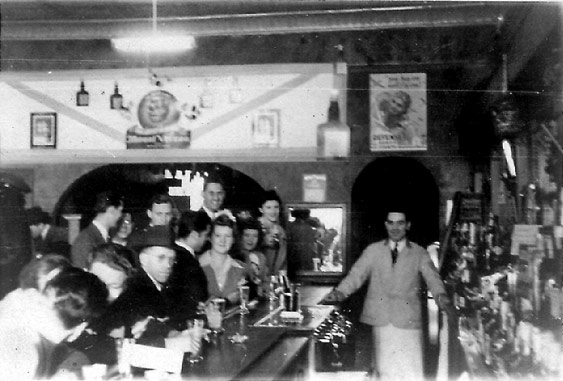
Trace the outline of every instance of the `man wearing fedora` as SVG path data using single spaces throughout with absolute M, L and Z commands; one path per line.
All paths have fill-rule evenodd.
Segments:
M 139 342 L 156 345 L 162 345 L 166 336 L 171 329 L 184 330 L 187 316 L 174 316 L 172 302 L 173 298 L 167 285 L 176 257 L 172 232 L 168 226 L 152 226 L 147 229 L 139 250 L 139 257 L 140 267 L 137 273 L 128 279 L 124 291 L 110 307 L 106 315 L 101 318 L 97 330 L 106 333 L 115 328 L 125 327 L 125 335 L 140 336 Z M 138 322 L 143 322 L 147 325 L 143 332 L 136 335 L 135 329 L 139 326 Z

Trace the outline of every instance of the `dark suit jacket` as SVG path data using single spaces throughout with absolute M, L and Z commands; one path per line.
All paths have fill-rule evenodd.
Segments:
M 298 270 L 313 270 L 313 258 L 317 256 L 316 250 L 315 231 L 313 227 L 305 221 L 301 219 L 296 219 L 295 221 L 289 224 L 287 233 L 288 237 L 288 274 L 293 280 Z
M 178 299 L 173 301 L 176 308 L 184 307 L 193 311 L 197 306 L 198 302 L 204 302 L 208 299 L 207 283 L 207 279 L 198 261 L 189 251 L 182 247 L 175 245 L 176 256 L 176 260 L 171 277 L 169 281 L 170 288 Z
M 107 243 L 98 229 L 92 222 L 87 227 L 80 232 L 74 241 L 71 247 L 71 260 L 73 265 L 80 268 L 87 268 L 90 256 L 94 248 L 102 244 Z
M 44 239 L 41 237 L 34 240 L 34 252 L 44 254 L 42 255 L 56 253 L 64 256 L 68 258 L 70 257 L 70 245 L 68 242 L 68 229 L 63 227 L 55 226 L 51 225 L 48 230 L 46 235 Z
M 142 337 L 147 341 L 154 341 L 154 337 L 162 339 L 171 328 L 178 330 L 182 330 L 186 328 L 186 321 L 187 317 L 176 314 L 172 304 L 174 297 L 170 289 L 166 287 L 160 292 L 144 270 L 139 269 L 138 272 L 127 280 L 125 291 L 111 304 L 105 314 L 96 322 L 92 324 L 93 328 L 99 333 L 106 334 L 115 328 L 125 326 L 127 331 L 136 322 L 144 319 L 149 316 L 156 318 L 170 318 L 165 324 L 153 322 Z

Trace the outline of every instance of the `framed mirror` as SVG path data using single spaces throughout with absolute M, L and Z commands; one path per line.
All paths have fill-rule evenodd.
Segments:
M 345 204 L 327 204 L 303 203 L 295 204 L 289 203 L 288 208 L 288 222 L 287 226 L 288 246 L 288 266 L 289 272 L 298 278 L 313 276 L 336 276 L 343 275 L 346 258 L 346 211 Z

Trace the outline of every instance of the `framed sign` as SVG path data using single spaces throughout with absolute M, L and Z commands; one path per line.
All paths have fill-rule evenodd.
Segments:
M 261 147 L 279 147 L 280 111 L 276 109 L 272 109 L 270 110 L 259 110 L 254 114 L 252 130 L 253 145 Z
M 404 151 L 427 150 L 427 118 L 426 73 L 395 73 L 393 74 L 370 74 L 369 82 L 370 96 L 370 151 Z
M 31 113 L 30 118 L 30 144 L 31 148 L 56 148 L 57 132 L 57 115 L 53 112 L 45 112 L 43 113 Z
M 312 202 L 321 203 L 325 202 L 326 196 L 327 178 L 327 174 L 303 174 L 303 202 Z

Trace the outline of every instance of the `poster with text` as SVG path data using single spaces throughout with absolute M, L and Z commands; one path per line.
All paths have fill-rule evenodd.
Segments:
M 427 149 L 427 114 L 426 73 L 396 73 L 394 74 L 370 74 L 370 151 L 418 151 Z

